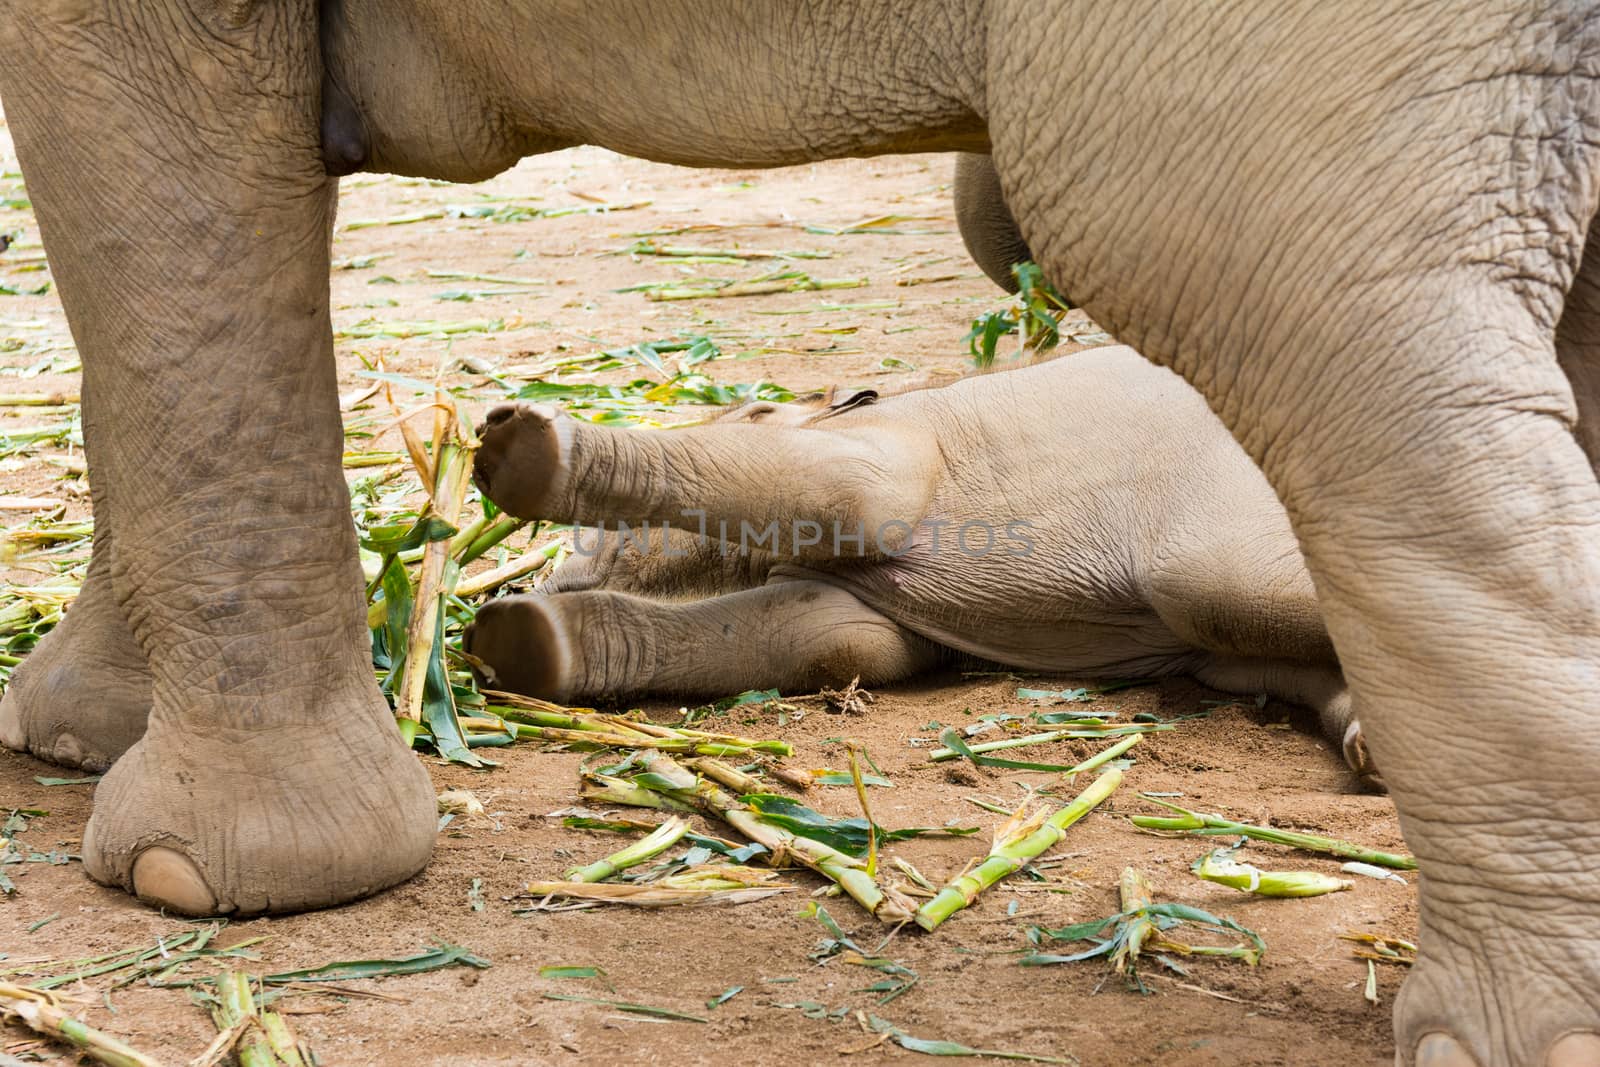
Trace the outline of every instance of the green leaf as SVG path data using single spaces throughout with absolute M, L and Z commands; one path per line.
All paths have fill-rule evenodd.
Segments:
M 46 787 L 80 785 L 96 783 L 102 779 L 100 774 L 76 778 L 61 778 L 42 776 L 35 776 L 35 781 L 39 784 Z
M 973 752 L 962 737 L 958 729 L 951 727 L 943 731 L 940 735 L 941 743 L 976 765 L 1009 769 L 1049 772 L 1064 772 L 1072 769 L 1072 765 L 1057 764 L 1012 760 Z
M 714 997 L 707 1000 L 705 1005 L 709 1009 L 714 1009 L 725 1003 L 744 990 L 744 986 L 733 986 Z
M 359 542 L 362 548 L 382 556 L 390 556 L 413 550 L 433 541 L 446 540 L 452 537 L 458 532 L 457 528 L 437 517 L 423 516 L 410 525 L 394 524 L 370 528 Z
M 537 972 L 539 978 L 556 980 L 601 978 L 605 976 L 605 972 L 600 968 L 589 966 L 542 966 Z
M 645 832 L 655 829 L 655 824 L 650 824 L 639 821 L 617 821 L 579 816 L 568 816 L 562 819 L 563 827 L 622 833 L 636 833 Z
M 629 1002 L 549 993 L 544 993 L 544 999 L 551 1000 L 594 1004 L 612 1008 L 619 1011 L 670 1020 L 701 1023 L 710 1021 L 705 1018 L 667 1009 Z
M 390 675 L 385 687 L 391 691 L 400 678 L 407 650 L 407 632 L 413 607 L 412 583 L 404 565 L 396 558 L 391 560 L 382 577 L 381 583 L 386 609 L 382 634 L 389 659 Z
M 1024 688 L 1019 688 L 1016 693 L 1017 700 L 1047 701 L 1052 703 L 1065 702 L 1088 702 L 1093 699 L 1089 689 L 1080 687 L 1075 689 L 1063 690 L 1044 690 Z
M 813 776 L 812 780 L 816 785 L 833 786 L 854 786 L 854 779 L 851 774 L 847 772 L 829 770 Z M 863 785 L 870 786 L 893 788 L 893 782 L 883 777 L 869 773 L 863 773 L 861 777 Z
M 1108 918 L 1051 929 L 1035 926 L 1029 928 L 1030 940 L 1036 941 L 1040 938 L 1048 938 L 1052 940 L 1067 941 L 1085 940 L 1096 938 L 1116 922 L 1117 917 L 1113 916 Z
M 335 962 L 317 967 L 268 975 L 259 980 L 266 984 L 287 984 L 293 982 L 333 982 L 424 973 L 458 965 L 487 970 L 491 965 L 489 961 L 475 955 L 466 948 L 441 942 L 438 947 L 421 951 L 412 956 L 395 959 L 373 959 Z
M 868 823 L 864 818 L 856 817 L 845 819 L 828 817 L 786 796 L 774 794 L 747 794 L 739 799 L 760 814 L 763 819 L 792 833 L 819 841 L 841 852 L 858 857 L 866 855 L 868 844 Z M 978 828 L 940 827 L 918 827 L 892 830 L 877 826 L 879 844 L 930 834 L 969 835 L 977 832 Z
M 875 1032 L 888 1034 L 891 1040 L 906 1050 L 932 1056 L 959 1057 L 983 1057 L 1057 1064 L 1077 1064 L 1076 1060 L 1029 1053 L 976 1048 L 948 1041 L 914 1037 L 906 1033 L 893 1023 L 869 1013 L 868 1024 Z
M 435 634 L 424 683 L 422 721 L 433 736 L 433 744 L 439 755 L 451 761 L 473 767 L 494 766 L 494 762 L 474 754 L 468 746 L 457 715 L 453 695 L 444 663 L 445 642 L 444 637 L 445 606 L 442 598 L 435 610 Z M 447 576 L 446 587 L 450 584 Z

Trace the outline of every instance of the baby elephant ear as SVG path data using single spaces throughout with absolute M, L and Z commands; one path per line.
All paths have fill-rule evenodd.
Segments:
M 829 416 L 857 407 L 874 403 L 879 397 L 877 391 L 868 389 L 855 392 L 841 399 L 836 399 L 830 396 L 827 406 Z

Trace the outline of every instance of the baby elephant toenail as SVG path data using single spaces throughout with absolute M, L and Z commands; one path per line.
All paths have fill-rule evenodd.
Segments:
M 1478 1061 L 1470 1052 L 1453 1037 L 1444 1033 L 1434 1032 L 1424 1036 L 1416 1047 L 1415 1067 L 1479 1067 Z
M 205 916 L 218 914 L 216 899 L 197 866 L 186 855 L 169 848 L 157 846 L 144 850 L 134 863 L 132 873 L 134 892 L 142 901 L 182 914 Z
M 1592 1032 L 1574 1032 L 1562 1036 L 1551 1048 L 1545 1062 L 1546 1067 L 1600 1067 L 1600 1035 Z
M 47 759 L 62 766 L 81 766 L 84 756 L 82 745 L 75 736 L 69 733 L 63 733 L 57 738 L 52 753 L 45 754 Z

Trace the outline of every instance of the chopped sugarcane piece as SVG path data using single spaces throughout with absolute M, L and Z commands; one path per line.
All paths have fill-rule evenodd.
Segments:
M 975 868 L 956 877 L 917 911 L 916 923 L 931 932 L 956 912 L 969 906 L 984 889 L 1018 870 L 1028 861 L 1037 857 L 1059 842 L 1069 827 L 1110 796 L 1120 784 L 1123 776 L 1120 769 L 1113 767 L 1104 771 L 1071 803 L 1050 815 L 1042 808 L 1029 813 L 1026 806 L 1020 808 L 995 832 L 993 844 L 986 859 Z
M 159 1061 L 136 1050 L 119 1040 L 83 1023 L 71 1015 L 58 995 L 50 991 L 0 982 L 0 1019 L 14 1021 L 42 1036 L 62 1041 L 82 1050 L 83 1054 L 110 1067 L 162 1067 Z
M 1137 960 L 1147 941 L 1159 937 L 1160 930 L 1149 914 L 1154 899 L 1147 878 L 1134 867 L 1124 867 L 1119 877 L 1118 888 L 1121 913 L 1127 917 L 1125 935 L 1111 954 L 1110 961 L 1115 969 L 1131 976 L 1137 972 Z
M 762 767 L 766 774 L 787 786 L 798 791 L 803 792 L 810 789 L 813 783 L 811 777 L 771 761 L 764 761 Z
M 767 848 L 772 863 L 791 858 L 830 879 L 878 920 L 892 924 L 907 921 L 914 913 L 913 902 L 895 889 L 880 887 L 865 870 L 862 862 L 815 839 L 795 835 L 765 820 L 760 813 L 708 781 L 701 780 L 668 757 L 657 753 L 643 753 L 640 758 L 648 773 L 637 776 L 634 781 L 652 792 L 661 792 L 728 823 L 747 838 Z
M 1306 871 L 1278 872 L 1262 871 L 1250 864 L 1236 860 L 1236 849 L 1220 848 L 1202 855 L 1191 866 L 1191 871 L 1202 879 L 1265 897 L 1295 898 L 1316 896 L 1353 888 L 1353 882 L 1316 872 Z
M 580 780 L 580 797 L 583 801 L 604 804 L 614 804 L 671 811 L 695 811 L 699 809 L 694 805 L 678 799 L 666 793 L 648 789 L 629 780 L 593 771 L 583 771 Z
M 1132 816 L 1130 820 L 1137 827 L 1151 830 L 1194 833 L 1201 835 L 1236 835 L 1290 846 L 1317 853 L 1330 854 L 1390 868 L 1417 869 L 1417 863 L 1414 857 L 1371 850 L 1345 841 L 1308 834 L 1240 823 L 1212 814 L 1199 813 L 1147 794 L 1140 794 L 1147 800 L 1178 813 L 1178 817 L 1156 816 Z
M 689 830 L 689 821 L 680 817 L 675 817 L 666 821 L 648 836 L 609 856 L 590 864 L 568 870 L 563 877 L 572 882 L 601 882 L 628 868 L 652 858 L 676 844 Z
M 706 757 L 683 760 L 685 766 L 740 794 L 760 793 L 764 791 L 764 783 L 753 776 L 714 758 Z

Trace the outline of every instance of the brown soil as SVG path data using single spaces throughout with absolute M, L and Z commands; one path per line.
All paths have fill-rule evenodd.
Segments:
M 1260 900 L 1194 879 L 1186 868 L 1209 844 L 1139 834 L 1120 816 L 1145 807 L 1136 791 L 1177 791 L 1188 806 L 1400 849 L 1393 805 L 1355 792 L 1338 756 L 1319 739 L 1286 723 L 1288 708 L 1227 705 L 1142 744 L 1120 795 L 1071 831 L 1042 882 L 1013 878 L 933 935 L 901 931 L 881 951 L 921 975 L 914 990 L 875 1008 L 877 972 L 807 958 L 824 928 L 797 914 L 821 880 L 797 871 L 795 892 L 738 907 L 646 912 L 612 908 L 514 916 L 520 886 L 621 847 L 617 836 L 565 829 L 552 813 L 576 804 L 578 754 L 497 749 L 500 768 L 479 772 L 426 759 L 438 787 L 472 789 L 492 815 L 449 825 L 425 874 L 377 899 L 320 913 L 232 923 L 222 942 L 262 935 L 258 973 L 408 953 L 438 938 L 469 947 L 494 965 L 361 983 L 398 1000 L 293 998 L 294 1024 L 326 1064 L 494 1064 L 711 1061 L 768 1064 L 826 1061 L 867 1042 L 854 1012 L 876 1012 L 916 1036 L 1108 1064 L 1390 1064 L 1389 1014 L 1401 969 L 1378 968 L 1378 1007 L 1362 999 L 1367 970 L 1336 937 L 1347 930 L 1414 936 L 1415 888 L 1357 877 L 1354 891 L 1308 900 Z M 776 381 L 797 391 L 834 384 L 890 386 L 960 373 L 967 324 L 999 295 L 965 258 L 949 212 L 949 160 L 935 156 L 838 163 L 766 172 L 699 172 L 644 164 L 588 148 L 534 160 L 478 188 L 369 177 L 348 180 L 342 220 L 391 217 L 495 195 L 548 206 L 651 200 L 628 212 L 509 222 L 451 218 L 339 232 L 336 257 L 382 256 L 373 267 L 334 271 L 335 320 L 504 319 L 520 328 L 445 338 L 338 342 L 343 390 L 362 388 L 358 352 L 412 376 L 467 364 L 505 371 L 685 330 L 712 335 L 727 351 L 770 350 L 701 367 L 720 382 Z M 1022 711 L 1015 678 L 947 675 L 884 691 L 868 716 L 845 718 L 803 701 L 804 719 L 780 724 L 774 712 L 732 716 L 730 729 L 794 741 L 800 767 L 844 766 L 840 737 L 860 738 L 895 787 L 873 791 L 876 818 L 885 825 L 990 825 L 997 819 L 962 799 L 978 795 L 1009 804 L 1051 776 L 931 764 L 908 741 L 989 712 Z M 1269 950 L 1261 966 L 1191 960 L 1187 979 L 1148 966 L 1150 996 L 1130 991 L 1098 961 L 1036 969 L 1017 966 L 1028 925 L 1056 926 L 1114 913 L 1117 875 L 1128 864 L 1147 872 L 1157 895 L 1230 916 L 1262 933 Z M 9 865 L 18 892 L 0 901 L 0 971 L 31 960 L 98 955 L 186 928 L 90 881 L 73 863 Z M 631 232 L 713 223 L 722 228 L 662 239 L 676 243 L 832 251 L 834 258 L 793 263 L 817 277 L 867 276 L 864 289 L 658 304 L 616 288 L 689 274 L 750 278 L 771 265 L 680 267 L 602 252 L 627 247 Z M 83 982 L 86 1020 L 173 1064 L 198 1054 L 214 1034 L 209 1018 L 180 991 L 130 987 L 101 999 L 109 978 Z M 47 808 L 18 839 L 39 850 L 75 846 L 90 811 L 91 786 L 40 786 L 34 776 L 63 773 L 35 760 L 0 751 L 0 808 Z M 0 356 L 1 375 L 37 362 L 42 338 L 70 342 L 54 296 L 0 296 L 0 337 L 23 340 Z M 1169 716 L 1202 710 L 1218 694 L 1178 681 L 1106 695 L 1097 706 Z M 0 465 L 0 488 L 67 501 L 70 515 L 87 509 L 43 452 Z M 983 839 L 929 838 L 892 847 L 936 882 L 959 870 Z M 0 283 L 32 286 L 49 276 L 15 269 L 39 251 L 32 216 L 0 207 L 0 233 L 21 228 L 24 238 L 0 258 Z M 429 279 L 431 269 L 538 279 L 525 293 L 464 303 L 435 299 L 444 290 L 503 288 L 495 283 Z M 801 223 L 844 224 L 887 213 L 920 217 L 900 234 L 807 234 Z M 547 994 L 619 999 L 692 1013 L 708 1022 L 661 1022 Z M 870 952 L 884 933 L 847 900 L 827 900 L 828 911 Z M 1257 845 L 1247 853 L 1261 867 L 1337 871 L 1336 863 Z M 49 1059 L 61 1052 L 16 1028 L 0 1028 L 0 1052 Z M 75 374 L 0 379 L 0 393 L 76 389 Z M 850 789 L 814 788 L 808 802 L 832 814 L 856 813 Z M 606 980 L 540 979 L 540 967 L 600 966 Z M 479 374 L 447 369 L 445 378 L 492 400 L 500 390 Z M 0 429 L 51 422 L 35 409 L 3 408 Z M 850 1012 L 840 1020 L 812 1019 L 785 1005 L 808 1001 Z M 1034 757 L 1060 763 L 1093 750 L 1062 745 Z M 916 1056 L 886 1045 L 855 1056 L 868 1062 Z M 1026 684 L 1052 688 L 1090 681 L 1050 676 Z M 734 985 L 745 990 L 716 1009 L 705 1002 Z M 0 136 L 0 170 L 15 170 L 7 139 Z M 646 372 L 633 367 L 599 379 L 622 382 Z M 38 580 L 22 563 L 10 580 Z M 890 356 L 916 369 L 884 369 Z M 468 896 L 481 880 L 482 910 Z

